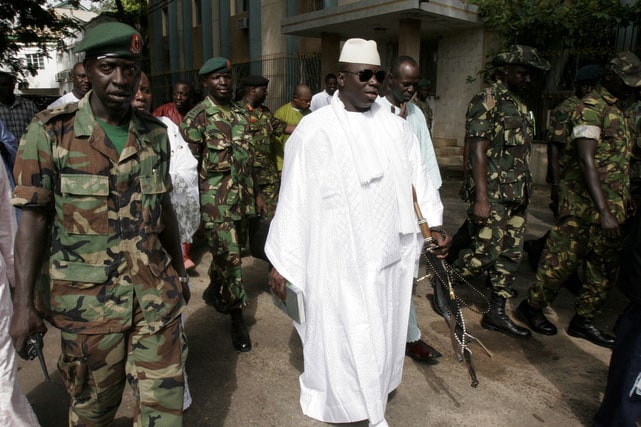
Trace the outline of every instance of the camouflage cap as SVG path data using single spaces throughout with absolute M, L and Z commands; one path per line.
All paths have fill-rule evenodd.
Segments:
M 537 50 L 533 47 L 522 45 L 511 45 L 506 52 L 498 54 L 493 63 L 502 65 L 509 64 L 521 65 L 534 68 L 543 71 L 548 71 L 550 68 L 550 64 L 546 59 L 542 58 Z
M 417 88 L 429 87 L 430 85 L 430 84 L 429 80 L 425 79 L 420 79 L 417 83 Z
M 256 75 L 251 75 L 242 79 L 242 82 L 243 86 L 252 86 L 257 87 L 266 86 L 269 84 L 269 80 L 266 78 L 262 76 Z
M 221 57 L 215 57 L 206 61 L 200 69 L 199 72 L 199 76 L 204 76 L 211 73 L 216 72 L 222 72 L 231 73 L 232 68 L 230 62 L 227 58 Z
M 141 34 L 132 27 L 126 24 L 118 22 L 108 22 L 96 26 L 88 30 L 83 38 L 74 49 L 76 53 L 85 51 L 85 58 L 106 57 L 115 57 L 129 59 L 140 59 L 142 54 L 142 39 Z
M 618 52 L 610 61 L 608 65 L 623 81 L 627 86 L 634 87 L 641 87 L 641 62 L 637 56 L 627 50 L 626 52 Z

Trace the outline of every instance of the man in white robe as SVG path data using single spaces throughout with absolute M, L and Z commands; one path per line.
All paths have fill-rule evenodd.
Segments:
M 406 119 L 417 138 L 421 154 L 429 176 L 436 189 L 440 188 L 442 181 L 435 153 L 425 117 L 419 107 L 410 102 L 415 93 L 420 74 L 418 63 L 412 58 L 408 56 L 399 56 L 393 60 L 386 78 L 387 92 L 386 96 L 379 96 L 376 101 L 384 110 Z M 414 305 L 411 303 L 407 336 L 406 355 L 417 361 L 433 364 L 441 354 L 421 338 L 422 333 L 418 325 Z M 419 260 L 416 261 L 416 274 L 418 275 Z
M 8 176 L 3 162 L 0 162 L 0 425 L 14 427 L 30 427 L 39 426 L 38 420 L 25 396 L 18 385 L 16 376 L 17 372 L 16 354 L 9 331 L 10 322 L 13 312 L 10 289 L 14 282 L 14 242 L 17 229 L 15 210 L 10 204 L 11 190 Z
M 368 419 L 371 425 L 386 426 L 385 411 L 388 394 L 398 386 L 401 380 L 415 260 L 423 242 L 412 205 L 412 185 L 416 190 L 418 202 L 429 224 L 436 227 L 442 225 L 442 205 L 422 163 L 418 143 L 407 122 L 384 111 L 375 103 L 379 85 L 386 74 L 380 70 L 380 58 L 374 41 L 351 39 L 345 42 L 339 61 L 338 92 L 334 94 L 331 105 L 305 117 L 289 139 L 286 149 L 279 202 L 266 244 L 266 254 L 274 266 L 270 276 L 270 287 L 282 299 L 286 280 L 298 286 L 304 293 L 306 323 L 295 325 L 303 343 L 304 371 L 300 378 L 302 410 L 306 415 L 325 422 L 342 423 Z M 440 232 L 431 234 L 440 245 L 446 242 Z M 446 249 L 436 249 L 443 255 Z

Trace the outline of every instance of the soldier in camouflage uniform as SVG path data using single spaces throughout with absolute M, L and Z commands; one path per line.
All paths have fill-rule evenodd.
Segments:
M 570 119 L 572 138 L 565 149 L 560 160 L 561 175 L 559 185 L 559 219 L 552 229 L 538 268 L 535 282 L 529 290 L 527 299 L 518 306 L 517 313 L 534 331 L 548 335 L 556 335 L 557 329 L 544 315 L 542 309 L 552 302 L 561 286 L 580 264 L 583 268 L 583 285 L 576 302 L 576 313 L 567 329 L 569 335 L 586 339 L 597 345 L 612 348 L 614 344 L 614 338 L 597 329 L 591 322 L 599 314 L 617 271 L 622 243 L 620 227 L 626 219 L 630 202 L 629 185 L 629 168 L 631 137 L 627 121 L 619 105 L 621 101 L 632 96 L 634 87 L 641 87 L 641 63 L 637 57 L 627 51 L 616 55 L 607 65 L 603 79 L 596 89 L 584 97 Z
M 254 146 L 254 173 L 257 179 L 257 187 L 266 206 L 266 211 L 247 220 L 247 227 L 249 235 L 249 245 L 252 256 L 262 259 L 269 262 L 264 252 L 264 247 L 270 222 L 275 213 L 280 185 L 280 177 L 274 160 L 271 154 L 271 136 L 283 136 L 287 124 L 279 119 L 275 118 L 267 106 L 263 104 L 267 96 L 267 87 L 270 81 L 262 76 L 251 75 L 243 79 L 241 91 L 241 103 L 245 106 L 249 121 L 249 126 Z
M 506 298 L 512 297 L 511 287 L 520 262 L 526 221 L 526 210 L 531 189 L 531 178 L 529 168 L 530 147 L 534 134 L 533 116 L 520 97 L 529 89 L 532 72 L 549 69 L 549 63 L 538 55 L 536 50 L 528 46 L 514 45 L 498 59 L 504 66 L 505 78 L 474 96 L 469 105 L 466 118 L 466 140 L 469 146 L 468 169 L 464 193 L 465 199 L 469 202 L 468 219 L 472 229 L 473 243 L 472 248 L 464 250 L 454 264 L 454 268 L 464 277 L 473 277 L 487 271 L 492 289 L 490 311 L 483 316 L 481 323 L 483 327 L 521 338 L 530 337 L 530 331 L 513 323 L 505 313 Z
M 412 103 L 418 106 L 424 114 L 427 126 L 430 132 L 432 132 L 433 115 L 433 111 L 427 102 L 427 98 L 429 94 L 429 90 L 430 82 L 425 79 L 420 79 L 417 84 L 416 96 L 412 99 Z
M 630 187 L 631 195 L 636 204 L 638 214 L 641 207 L 641 90 L 637 90 L 634 102 L 626 109 L 626 115 L 630 128 L 632 140 L 630 167 Z
M 240 241 L 243 220 L 266 210 L 261 197 L 255 188 L 254 169 L 254 150 L 248 117 L 244 108 L 232 100 L 231 75 L 231 63 L 225 58 L 215 57 L 207 61 L 198 72 L 209 95 L 188 113 L 180 124 L 182 134 L 199 163 L 199 175 L 201 216 L 212 257 L 212 262 L 209 269 L 210 283 L 203 296 L 206 302 L 213 305 L 219 312 L 232 315 L 231 332 L 232 342 L 237 351 L 246 352 L 251 350 L 251 341 L 242 314 L 242 308 L 246 303 L 247 296 L 242 281 Z
M 603 68 L 595 64 L 591 64 L 578 69 L 575 78 L 575 93 L 553 109 L 550 114 L 550 119 L 547 131 L 548 143 L 547 151 L 548 157 L 548 164 L 546 180 L 551 186 L 551 200 L 550 207 L 556 219 L 558 216 L 558 185 L 560 178 L 560 170 L 559 157 L 567 143 L 571 142 L 572 129 L 569 124 L 569 118 L 581 101 L 580 99 L 595 88 L 603 73 Z M 549 233 L 545 233 L 540 239 L 524 241 L 524 249 L 527 254 L 531 266 L 536 271 L 540 257 Z
M 266 207 L 265 218 L 269 220 L 273 217 L 276 208 L 280 183 L 279 175 L 270 150 L 271 136 L 283 136 L 287 124 L 281 120 L 275 118 L 267 106 L 263 104 L 267 96 L 267 88 L 269 80 L 261 76 L 248 76 L 242 80 L 243 92 L 241 104 L 245 106 L 249 120 L 249 126 L 255 151 L 254 164 L 254 173 L 258 181 L 257 185 Z
M 169 145 L 165 128 L 159 121 L 130 107 L 141 73 L 141 34 L 122 23 L 105 23 L 90 29 L 75 51 L 86 51 L 85 68 L 93 87 L 81 101 L 38 113 L 21 142 L 15 168 L 16 188 L 11 202 L 22 209 L 15 256 L 17 282 L 11 332 L 17 350 L 23 357 L 26 337 L 47 330 L 34 307 L 34 287 L 43 266 L 47 268 L 51 323 L 61 329 L 62 352 L 58 364 L 59 372 L 71 397 L 69 424 L 75 426 L 103 426 L 112 424 L 127 380 L 133 388 L 137 404 L 134 415 L 134 426 L 178 426 L 182 424 L 183 402 L 183 368 L 186 357 L 186 343 L 179 315 L 189 297 L 187 277 L 182 261 L 177 221 L 170 202 Z

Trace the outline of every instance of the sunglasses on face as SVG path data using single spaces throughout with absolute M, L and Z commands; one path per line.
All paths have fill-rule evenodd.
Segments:
M 369 69 L 365 69 L 357 72 L 355 72 L 344 70 L 341 72 L 348 73 L 358 75 L 360 82 L 368 82 L 374 76 L 379 83 L 381 83 L 385 80 L 386 76 L 386 71 L 382 70 L 375 72 Z

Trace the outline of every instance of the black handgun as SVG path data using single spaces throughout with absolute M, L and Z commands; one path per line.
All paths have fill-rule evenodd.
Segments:
M 32 360 L 37 357 L 38 358 L 44 375 L 47 381 L 50 382 L 51 380 L 49 376 L 44 357 L 42 350 L 43 348 L 43 333 L 37 332 L 29 336 L 25 344 L 25 352 L 28 360 Z

